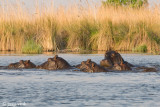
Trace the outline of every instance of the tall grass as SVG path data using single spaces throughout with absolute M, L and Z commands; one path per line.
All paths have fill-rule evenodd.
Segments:
M 64 49 L 79 50 L 107 50 L 111 49 L 127 51 L 137 50 L 138 51 L 144 51 L 141 46 L 145 46 L 145 51 L 152 52 L 158 52 L 160 49 L 160 9 L 157 7 L 151 9 L 147 8 L 143 8 L 137 9 L 122 7 L 105 7 L 91 6 L 85 7 L 77 5 L 72 6 L 68 8 L 60 7 L 56 9 L 51 5 L 47 7 L 45 6 L 40 8 L 37 6 L 34 13 L 29 13 L 23 6 L 19 1 L 16 6 L 16 9 L 14 5 L 7 3 L 7 10 L 2 6 L 0 9 L 0 50 L 10 50 L 21 51 L 25 45 L 26 41 L 33 39 L 35 43 L 40 45 L 44 51 L 56 51 Z
M 35 43 L 35 41 L 31 39 L 32 40 L 29 40 L 27 41 L 22 49 L 22 53 L 26 53 L 33 54 L 38 53 L 42 53 L 42 49 L 40 45 Z

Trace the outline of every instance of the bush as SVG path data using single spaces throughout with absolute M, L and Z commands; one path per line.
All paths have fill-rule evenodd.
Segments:
M 104 6 L 111 6 L 109 5 L 114 6 L 128 6 L 132 7 L 136 8 L 134 7 L 139 8 L 148 4 L 148 0 L 107 0 L 102 2 Z
M 38 54 L 42 53 L 42 49 L 41 45 L 35 43 L 35 41 L 31 39 L 32 40 L 28 40 L 25 44 L 22 49 L 22 53 L 33 54 Z
M 137 47 L 133 50 L 135 51 L 140 52 L 147 52 L 147 46 L 145 45 L 141 45 Z

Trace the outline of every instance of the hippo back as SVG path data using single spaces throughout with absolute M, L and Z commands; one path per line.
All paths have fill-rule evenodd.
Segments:
M 64 59 L 60 57 L 56 57 L 58 58 L 54 59 L 57 65 L 57 69 L 66 69 L 70 67 L 71 67 L 69 63 Z

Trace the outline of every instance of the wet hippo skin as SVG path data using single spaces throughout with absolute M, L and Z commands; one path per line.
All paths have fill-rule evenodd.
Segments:
M 34 68 L 37 66 L 29 60 L 21 60 L 18 62 L 9 64 L 8 67 L 8 69 L 14 69 L 23 68 L 27 69 Z
M 101 66 L 92 61 L 91 60 L 91 59 L 86 60 L 88 61 L 82 61 L 81 64 L 77 65 L 76 68 L 77 68 L 84 72 L 108 72 L 108 70 Z
M 109 68 L 107 69 L 118 70 L 122 71 L 123 69 L 123 71 L 127 70 L 131 70 L 131 64 L 130 64 L 126 61 L 124 61 L 124 60 L 120 54 L 116 51 L 106 51 L 104 59 L 100 62 L 100 65 Z
M 48 60 L 40 65 L 37 66 L 38 69 L 43 69 L 52 70 L 63 69 L 67 69 L 71 67 L 69 63 L 67 61 L 60 57 L 57 56 L 59 55 L 55 55 L 55 57 L 53 58 L 48 58 Z

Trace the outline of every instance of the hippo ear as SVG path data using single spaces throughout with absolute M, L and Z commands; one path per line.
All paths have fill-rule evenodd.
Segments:
M 23 60 L 20 60 L 19 63 L 22 64 L 23 62 Z
M 56 60 L 58 56 L 59 55 L 55 55 L 54 60 Z
M 91 61 L 91 59 L 88 59 L 86 63 L 89 64 Z
M 25 61 L 28 63 L 30 63 L 30 60 Z
M 52 61 L 52 59 L 50 58 L 48 58 L 48 61 Z
M 93 62 L 92 65 L 93 69 L 95 66 L 95 64 Z

